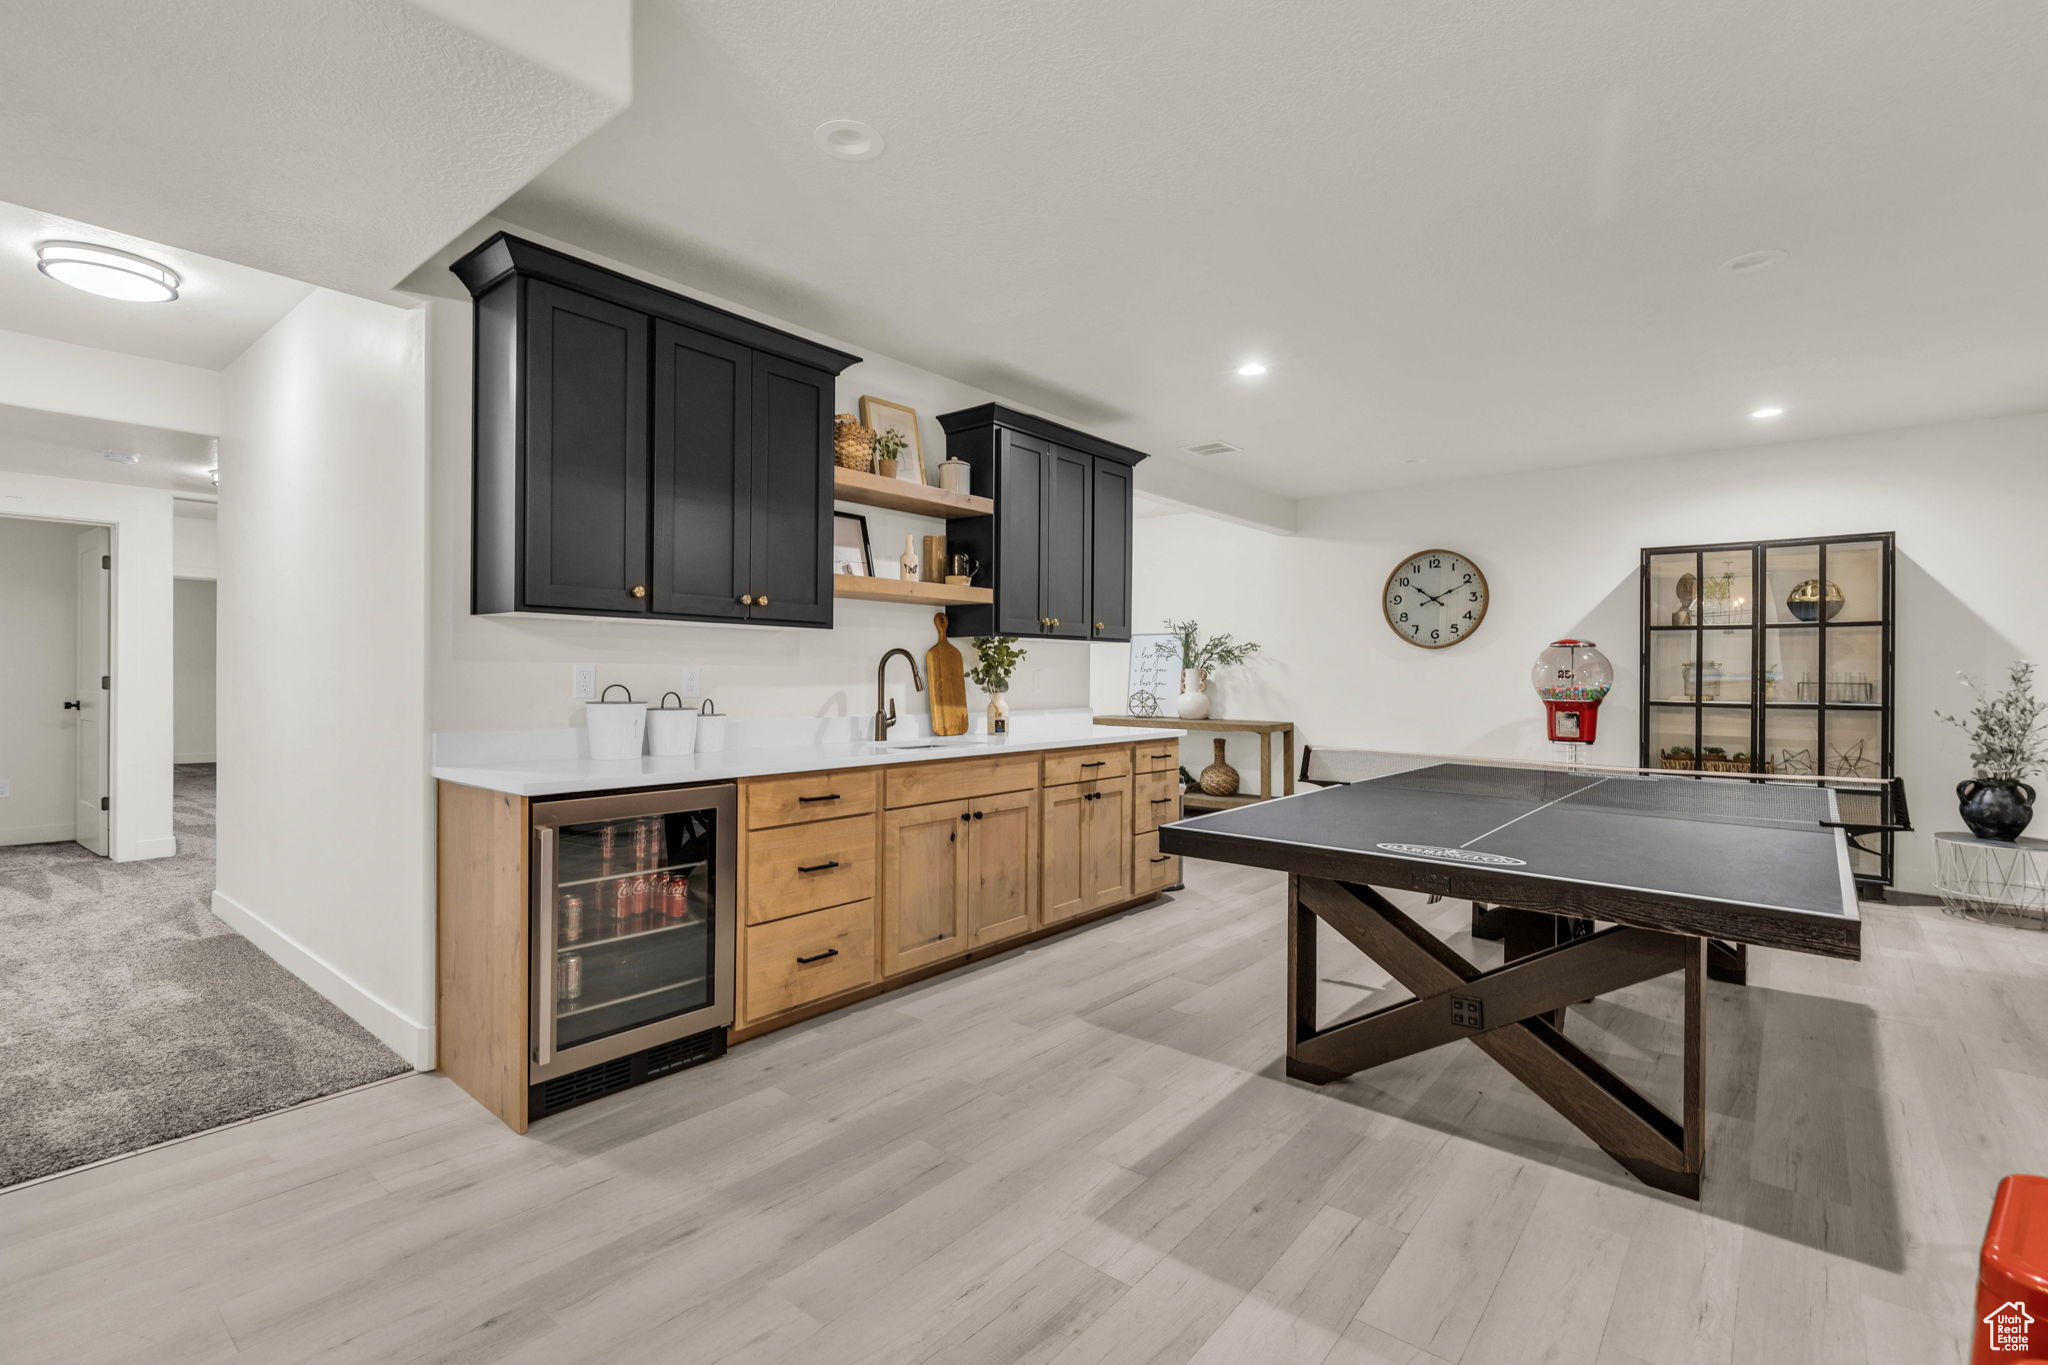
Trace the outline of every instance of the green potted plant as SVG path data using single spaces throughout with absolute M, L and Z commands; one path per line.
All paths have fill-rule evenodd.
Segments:
M 1009 712 L 1006 697 L 1015 668 L 1026 657 L 1027 651 L 1017 648 L 1017 637 L 977 637 L 973 643 L 975 661 L 967 674 L 969 679 L 990 696 L 987 712 L 988 733 L 992 736 L 1008 734 Z
M 1230 634 L 1216 634 L 1203 641 L 1198 623 L 1192 620 L 1166 622 L 1166 629 L 1179 637 L 1182 671 L 1178 714 L 1183 719 L 1207 719 L 1212 705 L 1207 690 L 1211 674 L 1218 668 L 1242 665 L 1262 647 L 1252 642 L 1237 642 Z
M 1966 673 L 1957 676 L 1978 698 L 1966 719 L 1936 711 L 1937 718 L 1965 731 L 1971 742 L 1970 757 L 1976 776 L 1957 785 L 1962 820 L 1978 838 L 2008 842 L 2018 839 L 2030 821 L 2036 792 L 2024 781 L 2048 761 L 2048 714 L 2031 690 L 2032 664 L 2018 660 L 2010 668 L 2008 689 L 1989 695 Z
M 886 478 L 897 478 L 897 461 L 907 442 L 901 431 L 883 430 L 876 435 L 874 446 L 877 473 Z

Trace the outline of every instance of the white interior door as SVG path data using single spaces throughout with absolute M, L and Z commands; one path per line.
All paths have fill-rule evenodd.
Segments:
M 77 767 L 75 841 L 102 857 L 109 852 L 109 710 L 110 537 L 108 528 L 98 527 L 84 531 L 78 536 L 76 692 L 77 712 L 76 741 Z

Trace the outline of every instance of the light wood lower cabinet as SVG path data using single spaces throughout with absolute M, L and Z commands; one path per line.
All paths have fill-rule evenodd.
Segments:
M 750 1023 L 873 983 L 877 978 L 874 936 L 875 916 L 873 901 L 861 901 L 747 927 L 744 958 L 746 978 L 740 1022 Z
M 1033 912 L 1037 901 L 1038 792 L 1022 791 L 888 811 L 884 826 L 883 971 L 886 976 L 914 970 L 1029 931 L 1035 924 Z
M 1162 854 L 1159 848 L 1159 836 L 1156 829 L 1137 835 L 1134 844 L 1133 871 L 1133 895 L 1145 895 L 1155 893 L 1178 884 L 1180 880 L 1180 860 L 1177 856 Z
M 1043 794 L 1044 851 L 1041 872 L 1043 887 L 1042 919 L 1045 924 L 1056 923 L 1131 899 L 1132 785 L 1129 776 L 1105 781 L 1079 783 L 1047 788 Z

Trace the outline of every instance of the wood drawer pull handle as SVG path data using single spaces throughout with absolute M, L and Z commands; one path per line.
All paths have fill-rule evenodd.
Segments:
M 836 868 L 841 865 L 836 859 L 824 863 L 808 866 L 799 866 L 796 870 L 801 873 L 819 872 Z
M 1150 859 L 1151 863 L 1155 864 L 1171 860 L 1172 855 L 1160 855 Z
M 839 949 L 833 948 L 819 954 L 807 957 L 802 956 L 796 957 L 796 962 L 801 965 L 807 965 L 826 960 L 839 955 Z
M 800 796 L 797 800 L 801 804 L 835 801 L 841 799 L 841 795 L 836 793 L 813 796 Z

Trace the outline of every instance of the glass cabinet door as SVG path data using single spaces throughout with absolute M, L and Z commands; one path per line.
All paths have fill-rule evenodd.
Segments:
M 553 826 L 551 862 L 544 842 L 541 872 L 545 892 L 553 897 L 552 914 L 538 917 L 543 937 L 552 923 L 551 941 L 536 944 L 551 971 L 545 1015 L 537 1008 L 536 1027 L 549 1028 L 553 1050 L 562 1051 L 710 1006 L 720 995 L 716 978 L 719 889 L 719 810 L 709 808 L 595 819 Z M 536 991 L 541 987 L 542 966 L 536 965 Z

